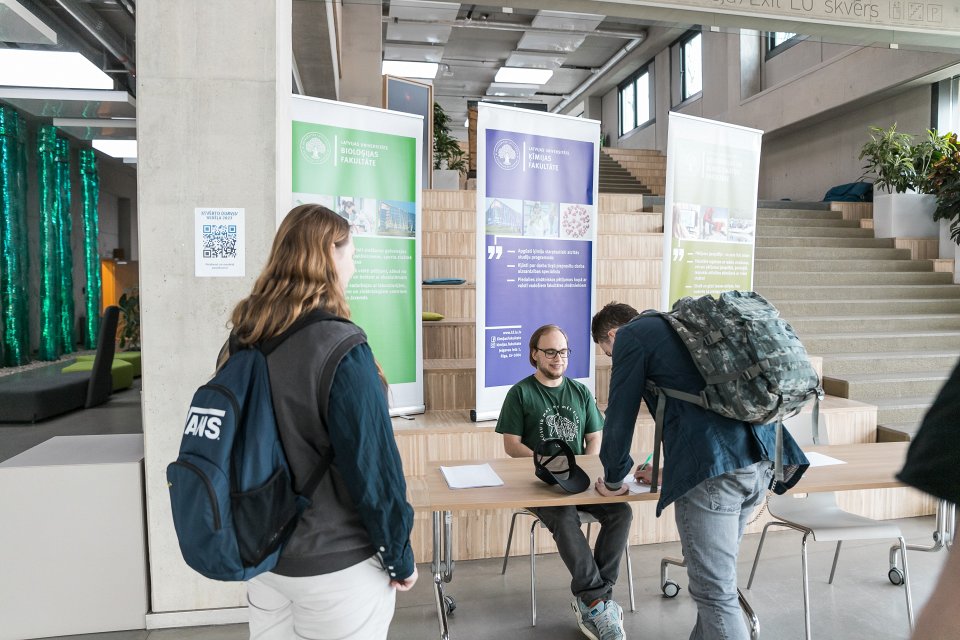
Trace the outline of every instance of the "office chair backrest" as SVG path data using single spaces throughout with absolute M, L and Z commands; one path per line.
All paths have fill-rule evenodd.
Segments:
M 770 495 L 769 506 L 771 512 L 775 517 L 778 511 L 786 516 L 785 511 L 794 509 L 804 503 L 804 508 L 821 507 L 827 508 L 836 505 L 836 496 L 834 492 L 823 492 L 808 494 L 802 498 L 798 498 L 793 495 L 803 493 L 803 479 L 793 491 L 779 496 Z M 784 421 L 784 426 L 789 432 L 800 447 L 805 450 L 814 445 L 812 437 L 812 411 L 805 410 L 800 413 Z M 821 445 L 829 445 L 828 430 L 821 423 L 819 438 Z
M 119 319 L 119 308 L 115 306 L 108 306 L 104 311 L 98 335 L 96 353 L 88 384 L 85 408 L 89 408 L 99 405 L 106 401 L 112 391 L 112 367 L 115 350 L 116 333 Z

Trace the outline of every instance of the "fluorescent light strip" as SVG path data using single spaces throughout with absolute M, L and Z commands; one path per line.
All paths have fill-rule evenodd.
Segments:
M 113 157 L 118 158 L 137 158 L 137 140 L 117 140 L 97 139 L 92 141 L 93 148 Z
M 440 66 L 436 63 L 422 62 L 414 62 L 395 60 L 383 60 L 382 65 L 382 74 L 410 78 L 419 78 L 434 79 Z
M 0 85 L 7 86 L 89 89 L 114 89 L 114 83 L 112 79 L 91 62 L 79 53 L 17 49 L 0 49 Z
M 501 67 L 498 71 L 495 78 L 495 82 L 542 85 L 548 81 L 553 75 L 553 71 L 545 69 L 536 69 L 516 67 Z

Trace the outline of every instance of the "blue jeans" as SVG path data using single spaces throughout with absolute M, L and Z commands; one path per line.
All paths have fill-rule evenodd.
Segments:
M 749 640 L 749 633 L 738 602 L 737 583 L 737 559 L 740 541 L 748 519 L 770 485 L 773 471 L 771 462 L 764 461 L 702 481 L 674 503 L 676 521 L 687 566 L 690 595 L 697 602 L 698 612 L 696 624 L 690 636 L 690 640 Z
M 612 589 L 617 580 L 621 561 L 626 546 L 633 514 L 627 502 L 555 507 L 529 508 L 552 533 L 561 557 L 571 574 L 571 592 L 588 605 L 599 599 L 610 599 Z M 592 553 L 582 530 L 577 509 L 590 513 L 600 522 L 600 530 Z

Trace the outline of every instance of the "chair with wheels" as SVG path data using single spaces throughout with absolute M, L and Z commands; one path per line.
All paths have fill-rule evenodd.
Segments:
M 818 541 L 837 542 L 828 583 L 832 584 L 835 574 L 842 542 L 848 540 L 896 539 L 899 543 L 899 552 L 902 563 L 903 581 L 909 626 L 913 629 L 914 619 L 905 541 L 901 530 L 895 523 L 875 520 L 847 512 L 838 506 L 834 492 L 823 492 L 797 497 L 791 494 L 768 496 L 767 508 L 774 520 L 764 526 L 747 587 L 751 587 L 769 527 L 784 527 L 793 529 L 802 533 L 801 546 L 805 634 L 807 640 L 811 639 L 810 605 L 807 545 L 808 538 Z M 810 413 L 805 412 L 784 422 L 800 446 L 812 445 Z M 820 444 L 827 444 L 826 430 L 820 429 Z M 798 489 L 802 491 L 802 481 Z
M 545 527 L 535 513 L 523 508 L 513 512 L 501 573 L 505 574 L 509 558 L 513 535 L 517 517 L 522 515 L 534 518 L 530 530 L 530 582 L 531 604 L 531 625 L 536 627 L 536 593 L 535 589 L 536 579 L 535 563 L 536 551 L 536 530 L 537 526 Z M 635 599 L 632 566 L 628 544 L 624 550 L 627 568 L 628 587 L 631 611 L 635 611 Z M 581 523 L 587 525 L 586 537 L 589 542 L 592 524 L 600 522 L 593 515 L 587 512 L 578 510 L 577 513 Z

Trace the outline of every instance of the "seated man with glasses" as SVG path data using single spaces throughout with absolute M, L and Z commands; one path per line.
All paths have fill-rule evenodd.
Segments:
M 566 333 L 557 325 L 544 325 L 534 332 L 529 341 L 529 359 L 536 372 L 517 383 L 508 391 L 499 415 L 496 431 L 504 435 L 504 450 L 512 457 L 531 457 L 541 440 L 556 438 L 565 440 L 576 455 L 599 453 L 602 437 L 603 419 L 593 397 L 586 385 L 564 376 L 570 355 Z M 632 510 L 626 503 L 617 503 L 541 508 L 530 508 L 553 534 L 560 555 L 572 576 L 571 588 L 574 598 L 572 605 L 578 624 L 585 635 L 593 640 L 620 640 L 624 638 L 622 609 L 611 597 L 630 529 Z M 593 552 L 583 533 L 577 509 L 595 516 L 601 527 Z

